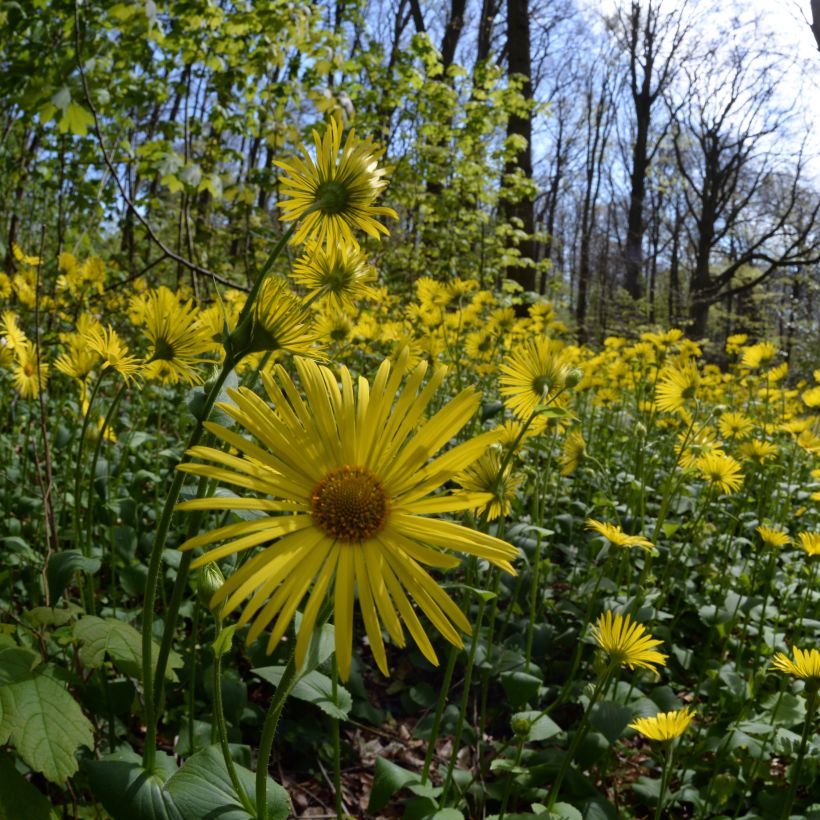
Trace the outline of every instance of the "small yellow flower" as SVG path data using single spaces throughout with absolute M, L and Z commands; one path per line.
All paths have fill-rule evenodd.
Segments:
M 599 617 L 597 624 L 591 628 L 593 636 L 602 649 L 607 652 L 613 662 L 630 668 L 641 667 L 655 671 L 654 665 L 664 666 L 667 656 L 655 650 L 654 647 L 661 645 L 662 641 L 654 639 L 646 631 L 643 625 L 633 621 L 629 613 L 625 616 L 608 611 Z
M 798 532 L 798 537 L 801 543 L 801 546 L 808 555 L 813 556 L 820 555 L 820 533 L 816 532 Z
M 306 301 L 323 300 L 327 299 L 334 308 L 341 309 L 350 309 L 356 300 L 373 298 L 374 292 L 370 285 L 376 280 L 376 272 L 368 262 L 366 256 L 355 243 L 343 240 L 325 247 L 316 242 L 309 242 L 306 248 L 306 253 L 294 263 L 291 276 L 294 281 L 307 289 Z
M 45 389 L 48 377 L 49 365 L 39 359 L 37 348 L 33 342 L 27 340 L 14 350 L 16 362 L 13 371 L 13 383 L 22 398 L 36 398 Z
M 96 354 L 102 359 L 103 369 L 109 368 L 117 372 L 128 382 L 133 380 L 140 367 L 140 363 L 138 357 L 130 355 L 127 347 L 112 327 L 92 326 L 84 334 L 89 350 Z
M 742 364 L 749 368 L 757 368 L 769 364 L 777 354 L 777 348 L 772 342 L 761 342 L 743 349 L 743 353 Z
M 752 431 L 754 426 L 752 420 L 740 413 L 732 412 L 726 412 L 721 415 L 718 423 L 718 427 L 722 435 L 726 438 L 745 438 Z
M 790 543 L 790 538 L 787 533 L 780 530 L 763 525 L 759 525 L 756 529 L 765 545 L 775 548 L 780 548 Z
M 601 522 L 593 519 L 587 519 L 586 524 L 586 529 L 594 530 L 615 545 L 619 547 L 630 547 L 635 546 L 640 547 L 648 551 L 652 550 L 654 546 L 649 540 L 640 535 L 626 535 L 619 526 L 608 523 Z
M 152 290 L 143 298 L 135 297 L 131 309 L 138 313 L 141 309 L 145 333 L 152 347 L 145 361 L 144 375 L 150 378 L 156 378 L 165 383 L 175 383 L 201 384 L 202 378 L 196 367 L 210 361 L 207 354 L 212 348 L 212 342 L 207 329 L 198 322 L 198 311 L 191 299 L 182 305 L 177 296 L 164 285 L 158 289 Z
M 681 736 L 688 727 L 694 716 L 690 706 L 685 708 L 657 714 L 651 717 L 638 718 L 628 725 L 651 740 L 660 741 L 669 741 Z
M 480 509 L 486 512 L 487 520 L 491 521 L 509 513 L 511 503 L 521 482 L 521 477 L 512 473 L 512 468 L 509 462 L 501 472 L 502 452 L 496 444 L 489 449 L 472 465 L 454 478 L 465 490 L 477 493 L 486 493 L 491 497 Z
M 775 457 L 778 452 L 778 448 L 774 443 L 754 439 L 750 441 L 742 443 L 738 448 L 738 453 L 741 457 L 761 464 Z
M 785 653 L 780 652 L 772 659 L 772 665 L 769 669 L 775 671 L 782 671 L 805 680 L 811 680 L 820 682 L 820 653 L 817 649 L 803 650 L 793 645 L 792 650 L 795 661 L 791 661 Z
M 740 489 L 743 482 L 740 464 L 733 458 L 718 450 L 700 456 L 694 464 L 700 472 L 702 477 L 723 493 L 730 494 Z
M 583 461 L 586 451 L 586 445 L 582 434 L 580 430 L 573 430 L 568 435 L 564 442 L 560 458 L 560 474 L 563 476 L 568 476 L 572 474 Z

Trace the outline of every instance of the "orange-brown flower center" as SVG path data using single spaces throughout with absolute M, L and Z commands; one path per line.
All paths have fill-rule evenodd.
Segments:
M 333 539 L 345 542 L 359 542 L 371 538 L 383 529 L 389 512 L 389 498 L 379 478 L 367 468 L 361 467 L 343 466 L 328 473 L 311 491 L 311 511 L 316 525 Z

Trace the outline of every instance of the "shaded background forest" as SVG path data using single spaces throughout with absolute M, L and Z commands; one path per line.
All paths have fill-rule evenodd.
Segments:
M 278 234 L 276 159 L 289 155 L 331 113 L 382 145 L 393 175 L 384 201 L 401 215 L 387 240 L 370 248 L 384 283 L 400 291 L 422 276 L 475 278 L 485 287 L 501 287 L 506 277 L 521 285 L 516 300 L 542 293 L 557 304 L 580 341 L 598 342 L 610 333 L 631 333 L 643 326 L 681 326 L 694 338 L 721 341 L 730 332 L 778 339 L 794 367 L 812 367 L 820 353 L 820 193 L 816 135 L 804 120 L 814 101 L 794 83 L 795 63 L 812 89 L 818 64 L 779 47 L 746 4 L 621 0 L 602 10 L 579 0 L 449 0 L 354 0 L 309 4 L 282 0 L 139 2 L 36 0 L 0 5 L 4 33 L 0 66 L 0 258 L 8 275 L 0 283 L 7 296 L 12 290 L 13 242 L 55 264 L 60 250 L 101 255 L 125 283 L 135 278 L 188 286 L 203 302 L 215 298 L 217 288 L 243 286 Z M 800 3 L 777 12 L 800 16 Z M 808 20 L 802 36 L 813 42 Z

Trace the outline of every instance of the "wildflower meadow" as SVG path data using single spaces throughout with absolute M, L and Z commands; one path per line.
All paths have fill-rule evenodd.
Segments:
M 560 217 L 547 226 L 550 156 L 544 129 L 562 115 L 507 42 L 474 62 L 463 44 L 448 51 L 457 2 L 442 27 L 431 3 L 397 3 L 394 51 L 386 50 L 388 3 L 38 1 L 0 4 L 4 181 L 0 245 L 0 502 L 0 819 L 214 820 L 328 818 L 611 820 L 820 818 L 820 312 L 820 229 L 807 196 L 764 239 L 748 239 L 764 218 L 736 180 L 731 207 L 750 216 L 715 240 L 699 268 L 704 215 L 671 233 L 697 192 L 695 138 L 683 143 L 686 68 L 664 87 L 670 124 L 654 134 L 650 196 L 681 196 L 645 217 L 635 294 L 629 268 L 629 195 L 589 209 L 577 222 L 578 275 Z M 633 21 L 639 37 L 691 25 L 683 4 L 626 3 L 589 42 Z M 523 6 L 535 55 L 543 9 L 533 1 L 468 7 L 500 37 Z M 583 117 L 572 127 L 588 158 L 606 149 Z M 773 213 L 787 187 L 781 170 L 767 182 L 766 209 Z M 619 208 L 622 232 L 606 239 L 603 224 Z M 599 225 L 584 252 L 584 218 Z M 672 41 L 660 40 L 657 54 L 671 60 Z M 678 158 L 690 176 L 660 167 Z

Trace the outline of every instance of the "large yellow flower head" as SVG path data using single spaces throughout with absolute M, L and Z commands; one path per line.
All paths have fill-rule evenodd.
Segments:
M 386 170 L 377 166 L 382 152 L 370 142 L 357 139 L 354 130 L 350 131 L 342 148 L 342 127 L 335 119 L 330 119 L 323 136 L 313 131 L 316 154 L 315 161 L 303 144 L 301 148 L 303 157 L 274 163 L 289 175 L 282 182 L 281 193 L 291 198 L 281 203 L 283 221 L 302 220 L 293 237 L 294 244 L 313 238 L 332 246 L 341 241 L 356 242 L 351 229 L 358 228 L 374 238 L 390 232 L 375 218 L 381 216 L 398 217 L 392 208 L 373 205 L 374 200 L 387 187 Z
M 384 360 L 372 384 L 360 376 L 357 385 L 346 367 L 339 374 L 306 359 L 296 359 L 300 390 L 281 366 L 262 379 L 273 408 L 247 388 L 228 392 L 234 403 L 218 405 L 248 436 L 208 421 L 207 430 L 241 454 L 235 456 L 210 447 L 194 447 L 189 454 L 208 463 L 185 463 L 180 469 L 252 491 L 246 497 L 213 497 L 182 502 L 180 510 L 257 510 L 260 516 L 230 524 L 188 540 L 183 550 L 220 544 L 194 561 L 194 567 L 265 544 L 265 548 L 245 561 L 212 598 L 212 606 L 224 604 L 224 614 L 234 610 L 250 595 L 239 624 L 252 622 L 247 638 L 251 642 L 272 622 L 268 651 L 278 644 L 308 594 L 295 647 L 297 666 L 303 661 L 325 595 L 332 589 L 335 611 L 336 651 L 341 677 L 348 677 L 352 653 L 354 599 L 356 594 L 371 649 L 381 671 L 389 673 L 381 624 L 399 647 L 405 645 L 403 623 L 426 658 L 436 664 L 437 656 L 411 604 L 410 598 L 449 642 L 462 647 L 460 631 L 470 631 L 468 619 L 424 568 L 453 568 L 460 562 L 447 549 L 482 557 L 510 573 L 517 549 L 499 539 L 429 515 L 475 508 L 490 500 L 486 493 L 431 494 L 482 454 L 496 434 L 481 434 L 436 457 L 436 453 L 462 429 L 478 407 L 479 395 L 468 387 L 425 422 L 423 413 L 445 376 L 441 368 L 423 385 L 426 365 L 421 363 L 408 372 L 408 354 L 405 349 L 394 366 Z
M 308 243 L 305 254 L 295 262 L 291 275 L 293 280 L 307 289 L 306 301 L 312 301 L 316 299 L 325 300 L 338 309 L 348 309 L 359 299 L 373 298 L 374 292 L 370 286 L 376 279 L 375 270 L 368 262 L 365 254 L 354 243 L 343 240 L 325 247 L 316 242 Z
M 528 340 L 521 348 L 508 356 L 500 366 L 500 392 L 509 407 L 519 418 L 526 420 L 531 416 L 538 406 L 549 403 L 564 389 L 570 369 L 565 357 L 563 343 L 540 336 Z
M 662 641 L 654 639 L 646 631 L 644 626 L 632 620 L 631 616 L 607 611 L 599 617 L 597 624 L 592 627 L 593 637 L 614 663 L 627 666 L 631 669 L 641 667 L 655 671 L 655 665 L 664 666 L 667 656 L 657 651 L 654 647 L 661 645 Z
M 793 645 L 792 650 L 794 662 L 784 653 L 780 652 L 773 658 L 770 670 L 777 671 L 782 671 L 808 681 L 820 682 L 820 653 L 817 649 L 803 650 Z
M 638 718 L 628 725 L 651 740 L 660 741 L 669 741 L 681 736 L 688 727 L 694 715 L 690 707 L 657 714 L 651 717 Z
M 719 450 L 716 450 L 698 457 L 695 464 L 702 477 L 721 492 L 726 494 L 730 494 L 740 489 L 743 482 L 743 477 L 740 464 L 732 457 Z
M 151 350 L 146 358 L 144 375 L 149 378 L 156 378 L 165 383 L 179 383 L 198 384 L 202 382 L 202 377 L 197 371 L 197 367 L 210 361 L 207 355 L 213 346 L 207 330 L 198 321 L 198 311 L 191 300 L 182 305 L 174 292 L 163 286 L 150 292 L 143 298 L 135 297 L 142 305 L 132 305 L 132 310 L 142 310 L 142 320 L 144 324 L 144 332 L 151 344 Z
M 763 366 L 771 362 L 777 354 L 777 348 L 772 342 L 762 342 L 743 348 L 743 353 L 742 364 L 749 368 L 755 368 Z
M 655 403 L 659 410 L 673 412 L 685 407 L 686 402 L 695 398 L 700 381 L 700 374 L 694 360 L 679 366 L 670 366 L 661 372 L 655 393 Z
M 654 544 L 640 535 L 629 535 L 623 532 L 619 526 L 591 519 L 587 519 L 585 528 L 597 532 L 616 546 L 626 548 L 636 546 L 648 551 L 652 551 Z

